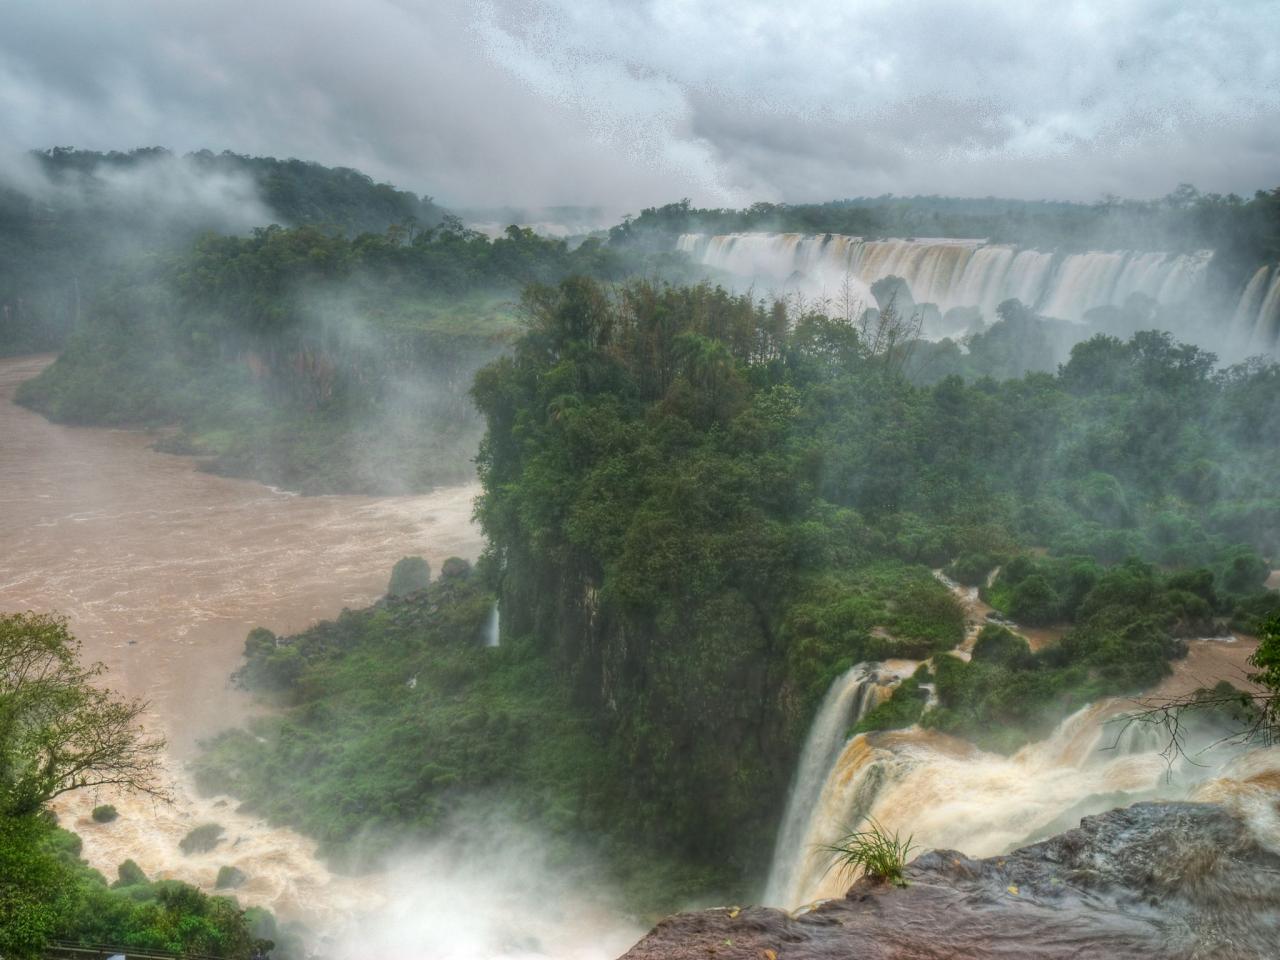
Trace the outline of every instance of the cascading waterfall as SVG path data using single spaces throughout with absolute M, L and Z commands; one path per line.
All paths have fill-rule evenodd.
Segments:
M 905 676 L 909 676 L 918 665 L 910 661 L 889 661 L 882 663 L 858 663 L 838 678 L 828 691 L 813 721 L 799 760 L 776 846 L 773 867 L 767 884 L 765 903 L 776 903 L 790 886 L 795 860 L 786 854 L 801 843 L 812 811 L 819 799 L 829 770 L 846 742 L 849 729 L 890 694 L 894 686 Z
M 977 307 L 990 319 L 999 303 L 1014 297 L 1043 315 L 1079 322 L 1092 307 L 1121 306 L 1135 293 L 1165 305 L 1183 304 L 1205 294 L 1207 268 L 1213 252 L 1205 250 L 1180 254 L 1138 251 L 1099 251 L 1059 254 L 973 240 L 951 239 L 899 239 L 873 240 L 837 235 L 743 233 L 712 236 L 683 234 L 676 247 L 705 265 L 756 282 L 792 287 L 806 296 L 825 298 L 847 297 L 866 306 L 874 305 L 870 284 L 889 275 L 904 278 L 916 303 L 934 303 L 943 313 L 955 307 Z M 1280 268 L 1262 267 L 1243 290 L 1230 329 L 1244 346 L 1259 352 L 1273 349 L 1280 331 Z
M 1144 724 L 1125 726 L 1117 720 L 1133 706 L 1130 700 L 1112 699 L 1089 705 L 1062 721 L 1050 736 L 1007 756 L 986 752 L 960 739 L 921 728 L 857 736 L 848 740 L 830 765 L 813 802 L 804 809 L 792 810 L 799 796 L 799 773 L 785 829 L 778 842 L 766 903 L 789 908 L 843 893 L 851 879 L 833 870 L 824 846 L 873 818 L 887 829 L 913 838 L 916 850 L 957 849 L 976 857 L 993 856 L 1076 825 L 1080 817 L 1144 799 L 1197 799 L 1235 804 L 1280 851 L 1280 815 L 1254 796 L 1280 774 L 1280 751 L 1219 744 L 1198 757 L 1195 750 L 1220 740 L 1223 731 L 1208 726 L 1185 747 L 1194 760 L 1170 763 L 1163 751 L 1167 741 L 1159 728 Z M 1162 691 L 1193 689 L 1214 677 L 1240 682 L 1240 671 L 1248 649 L 1243 643 L 1195 640 L 1187 662 L 1180 663 Z
M 1251 338 L 1249 342 L 1252 349 L 1268 349 L 1275 344 L 1280 333 L 1280 266 L 1272 270 L 1272 277 L 1266 294 L 1258 310 Z

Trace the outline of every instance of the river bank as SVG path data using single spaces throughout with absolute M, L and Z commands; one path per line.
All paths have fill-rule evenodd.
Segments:
M 205 474 L 192 458 L 155 452 L 145 432 L 61 426 L 13 403 L 15 388 L 52 362 L 52 356 L 0 360 L 0 501 L 0 609 L 63 613 L 83 645 L 84 660 L 105 662 L 111 687 L 151 702 L 146 722 L 170 741 L 165 766 L 175 800 L 172 805 L 103 793 L 65 798 L 56 808 L 67 825 L 82 832 L 85 859 L 110 877 L 128 855 L 150 876 L 178 878 L 211 891 L 219 865 L 237 865 L 252 878 L 237 894 L 244 903 L 275 908 L 287 919 L 322 920 L 367 905 L 366 885 L 333 878 L 315 855 L 312 841 L 236 813 L 233 800 L 195 797 L 182 766 L 200 738 L 241 722 L 252 709 L 249 699 L 228 684 L 228 676 L 239 662 L 247 630 L 260 625 L 286 634 L 352 607 L 367 605 L 384 592 L 393 562 L 405 555 L 422 554 L 436 570 L 448 555 L 475 559 L 483 544 L 471 517 L 475 484 L 404 497 L 296 496 L 252 482 Z M 191 827 L 213 819 L 227 830 L 227 842 L 210 854 L 183 856 L 176 845 Z M 113 824 L 97 825 L 87 818 L 93 804 L 113 802 L 123 815 Z

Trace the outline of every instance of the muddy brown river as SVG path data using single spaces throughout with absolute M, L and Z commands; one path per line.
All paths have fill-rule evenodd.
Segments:
M 393 562 L 405 555 L 422 554 L 436 571 L 447 556 L 477 557 L 483 544 L 470 516 L 477 484 L 406 497 L 298 496 L 251 482 L 202 473 L 193 459 L 154 452 L 146 433 L 55 425 L 12 402 L 18 383 L 37 374 L 52 357 L 0 360 L 0 610 L 56 611 L 67 617 L 88 658 L 107 664 L 109 686 L 151 702 L 148 720 L 170 743 L 168 768 L 177 801 L 171 805 L 104 793 L 72 795 L 59 804 L 59 814 L 84 837 L 86 858 L 111 878 L 119 861 L 132 856 L 148 874 L 184 879 L 210 889 L 219 866 L 239 865 L 251 879 L 238 893 L 243 902 L 270 905 L 285 915 L 314 920 L 358 908 L 376 894 L 367 883 L 332 877 L 314 858 L 311 842 L 237 813 L 231 800 L 193 796 L 180 764 L 199 738 L 243 719 L 251 706 L 228 682 L 250 627 L 262 625 L 281 633 L 299 630 L 348 606 L 364 606 L 384 592 Z M 184 858 L 175 844 L 192 826 L 212 820 L 225 826 L 229 839 L 213 853 Z M 114 824 L 97 825 L 86 816 L 94 804 L 111 800 L 123 814 Z

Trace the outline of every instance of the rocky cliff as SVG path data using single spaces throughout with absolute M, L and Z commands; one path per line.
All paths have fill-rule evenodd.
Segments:
M 678 915 L 663 921 L 624 956 L 623 960 L 737 960 L 926 960 L 993 958 L 1097 960 L 1248 960 L 1280 957 L 1280 853 L 1263 845 L 1246 824 L 1219 805 L 1188 803 L 1143 803 L 1083 820 L 1077 829 L 999 857 L 976 861 L 954 851 L 931 851 L 907 866 L 908 887 L 902 889 L 863 878 L 845 896 L 793 914 L 769 908 L 725 908 Z

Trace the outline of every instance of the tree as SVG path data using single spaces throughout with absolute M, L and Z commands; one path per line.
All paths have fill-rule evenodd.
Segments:
M 408 556 L 397 561 L 392 570 L 387 592 L 391 596 L 398 598 L 428 588 L 430 581 L 430 568 L 428 563 L 422 556 Z
M 94 683 L 104 672 L 103 664 L 80 665 L 80 644 L 69 632 L 64 618 L 28 612 L 0 616 L 0 816 L 19 817 L 35 814 L 52 798 L 80 788 L 115 785 L 161 797 L 166 796 L 156 780 L 163 740 L 146 735 L 139 722 L 147 704 L 137 699 L 124 699 Z

